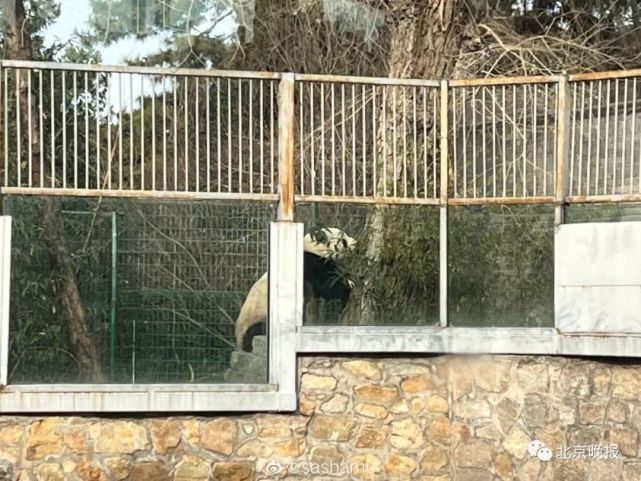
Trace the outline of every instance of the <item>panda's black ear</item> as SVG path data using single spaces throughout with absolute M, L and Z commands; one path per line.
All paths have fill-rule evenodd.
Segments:
M 328 237 L 327 233 L 325 229 L 321 227 L 317 227 L 311 231 L 310 235 L 312 239 L 313 240 L 318 243 L 327 243 L 328 241 Z

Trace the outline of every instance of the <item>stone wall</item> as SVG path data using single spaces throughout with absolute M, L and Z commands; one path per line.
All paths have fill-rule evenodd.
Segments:
M 274 414 L 120 418 L 0 416 L 0 479 L 51 481 L 65 480 L 194 481 L 208 480 L 235 481 L 282 479 L 290 481 L 353 479 L 366 480 L 477 481 L 640 481 L 639 434 L 641 427 L 641 366 L 552 357 L 496 356 L 488 358 L 441 356 L 418 358 L 304 358 L 300 360 L 301 390 L 299 413 L 287 415 Z M 529 454 L 528 445 L 536 438 L 555 454 L 547 462 Z M 557 449 L 565 446 L 574 450 L 568 460 L 557 458 Z M 608 456 L 594 450 L 591 446 L 610 447 Z

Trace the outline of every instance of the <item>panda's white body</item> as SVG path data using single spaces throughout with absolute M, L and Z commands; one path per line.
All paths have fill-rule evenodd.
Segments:
M 239 349 L 252 350 L 249 346 L 245 345 L 245 337 L 249 330 L 261 323 L 265 323 L 267 318 L 268 298 L 268 276 L 266 272 L 251 287 L 241 309 L 235 324 L 235 332 L 236 344 Z M 350 237 L 341 230 L 336 228 L 324 228 L 319 231 L 320 235 L 313 236 L 307 233 L 304 238 L 304 252 L 326 259 L 338 259 L 348 251 L 354 249 L 357 241 Z

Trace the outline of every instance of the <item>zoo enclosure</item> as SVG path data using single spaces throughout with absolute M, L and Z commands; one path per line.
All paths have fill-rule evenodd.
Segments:
M 191 398 L 161 394 L 137 384 L 111 386 L 91 385 L 92 397 L 83 397 L 76 386 L 10 386 L 0 404 L 10 410 L 51 409 L 51 389 L 58 388 L 57 406 L 85 406 L 84 410 L 144 410 L 211 409 L 208 393 L 216 391 L 224 409 L 291 409 L 295 404 L 295 352 L 469 352 L 470 347 L 482 345 L 485 352 L 638 355 L 641 349 L 640 337 L 565 336 L 553 329 L 461 328 L 448 322 L 448 208 L 456 206 L 548 204 L 555 207 L 557 224 L 563 222 L 564 208 L 570 204 L 640 201 L 641 139 L 638 115 L 638 70 L 585 75 L 442 81 L 106 66 L 4 61 L 0 62 L 0 118 L 1 192 L 8 199 L 21 195 L 163 199 L 167 201 L 224 200 L 232 204 L 254 200 L 267 207 L 276 202 L 279 222 L 273 223 L 270 268 L 271 297 L 279 300 L 269 314 L 270 332 L 267 384 L 170 386 L 166 389 L 192 392 Z M 292 326 L 302 273 L 291 274 L 292 249 L 302 232 L 294 232 L 294 206 L 310 202 L 363 204 L 373 206 L 417 206 L 438 214 L 440 327 L 420 326 Z M 6 352 L 0 352 L 0 378 L 6 380 Z M 256 258 L 254 276 L 262 271 L 262 259 Z M 5 347 L 9 333 L 0 331 L 0 340 Z M 250 403 L 248 391 L 257 397 Z
M 295 202 L 336 202 L 383 205 L 422 205 L 440 208 L 440 323 L 447 326 L 447 206 L 546 204 L 555 205 L 557 224 L 563 221 L 564 206 L 575 203 L 641 201 L 641 154 L 639 70 L 586 74 L 459 80 L 426 80 L 137 67 L 118 67 L 4 60 L 0 63 L 2 194 L 28 194 L 179 199 L 218 199 L 278 202 L 278 220 L 292 221 Z

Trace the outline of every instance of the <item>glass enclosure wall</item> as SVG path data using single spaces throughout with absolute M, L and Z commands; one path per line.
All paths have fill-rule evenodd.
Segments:
M 4 199 L 4 214 L 13 216 L 11 305 L 9 382 L 16 383 L 211 383 L 246 381 L 266 382 L 267 344 L 265 337 L 253 342 L 257 347 L 252 353 L 240 352 L 235 340 L 234 325 L 249 289 L 267 270 L 268 226 L 274 215 L 274 205 L 267 203 L 235 202 L 190 202 L 120 199 L 20 197 L 10 196 Z M 73 286 L 77 286 L 79 296 L 73 297 Z

